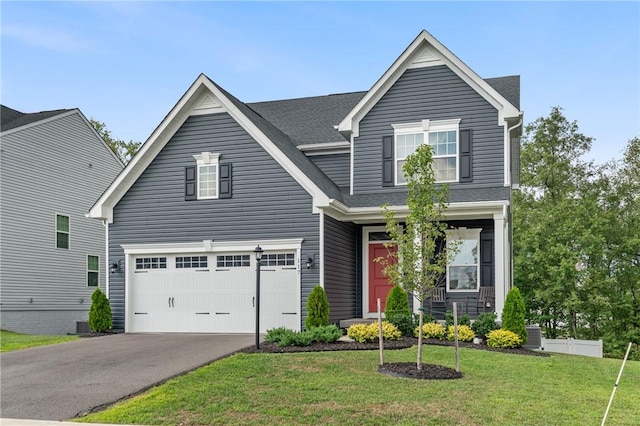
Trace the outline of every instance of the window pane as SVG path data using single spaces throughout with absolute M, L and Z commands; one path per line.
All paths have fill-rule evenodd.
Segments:
M 466 290 L 477 290 L 477 266 L 451 266 L 449 269 L 449 283 L 451 289 Z
M 97 287 L 98 285 L 98 272 L 88 272 L 87 279 L 87 285 L 90 287 Z
M 69 247 L 69 234 L 65 233 L 58 232 L 56 235 L 56 247 L 59 248 L 68 249 Z
M 57 215 L 56 218 L 56 230 L 58 231 L 65 232 L 69 232 L 69 217 L 67 216 L 61 215 Z
M 451 263 L 455 265 L 477 265 L 478 261 L 478 241 L 475 239 L 459 240 L 460 244 L 458 247 L 459 251 L 458 252 Z
M 406 181 L 403 169 L 404 168 L 405 160 L 399 160 L 401 161 L 397 161 L 396 169 L 397 179 L 397 183 L 406 183 Z
M 434 159 L 434 170 L 435 176 L 437 181 L 455 181 L 457 178 L 456 161 L 456 157 L 448 157 L 444 158 L 438 158 Z
M 98 271 L 99 269 L 99 258 L 100 257 L 96 256 L 89 255 L 87 265 L 88 263 L 88 270 L 94 271 Z

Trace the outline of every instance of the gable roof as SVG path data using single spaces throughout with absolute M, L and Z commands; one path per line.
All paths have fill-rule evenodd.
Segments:
M 96 202 L 89 211 L 88 217 L 105 219 L 109 221 L 113 220 L 113 209 L 185 121 L 191 115 L 218 112 L 226 112 L 284 168 L 314 199 L 314 206 L 328 206 L 330 199 L 342 199 L 341 192 L 335 183 L 330 179 L 309 159 L 298 149 L 288 136 L 251 108 L 230 94 L 202 73 L 162 121 L 128 164 Z
M 61 114 L 71 111 L 70 109 L 62 109 L 32 113 L 23 113 L 0 104 L 0 131 L 3 132 L 30 124 Z
M 509 76 L 493 78 L 486 78 L 484 80 L 514 106 L 519 109 L 520 107 L 520 76 Z
M 359 133 L 359 122 L 384 95 L 408 68 L 435 65 L 446 65 L 457 75 L 498 110 L 499 125 L 506 119 L 519 119 L 521 112 L 490 84 L 484 80 L 427 31 L 423 30 L 396 60 L 367 93 L 343 119 L 338 126 L 338 131 L 347 136 L 352 134 L 357 137 Z

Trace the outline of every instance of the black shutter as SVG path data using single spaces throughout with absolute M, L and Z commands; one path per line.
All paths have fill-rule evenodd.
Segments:
M 185 201 L 197 200 L 196 175 L 196 166 L 186 166 L 185 169 Z
M 232 198 L 232 163 L 227 163 L 225 164 L 219 164 L 219 198 L 224 199 L 228 198 Z
M 383 142 L 382 153 L 382 186 L 385 187 L 394 186 L 394 182 L 393 145 L 393 136 L 384 136 L 382 142 Z
M 472 171 L 472 132 L 471 128 L 466 130 L 460 130 L 460 157 L 459 161 L 460 167 L 459 182 L 470 182 L 473 180 Z
M 493 275 L 494 267 L 493 261 L 494 257 L 493 240 L 489 238 L 481 238 L 480 245 L 481 260 L 481 269 L 480 286 L 494 286 L 494 279 Z

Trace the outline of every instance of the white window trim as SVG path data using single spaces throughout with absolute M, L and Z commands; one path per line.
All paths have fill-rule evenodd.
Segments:
M 196 176 L 196 194 L 198 200 L 215 199 L 219 199 L 219 161 L 220 153 L 202 152 L 201 154 L 193 155 L 197 165 Z M 216 180 L 215 184 L 216 190 L 216 196 L 200 196 L 200 187 L 201 183 L 200 178 L 200 172 L 201 168 L 206 166 L 215 166 L 216 170 Z
M 403 159 L 397 159 L 396 138 L 400 135 L 423 133 L 423 142 L 428 144 L 429 132 L 456 131 L 456 178 L 453 180 L 448 180 L 436 181 L 436 183 L 454 183 L 459 181 L 460 163 L 459 165 L 460 150 L 459 143 L 460 145 L 459 125 L 462 119 L 434 120 L 425 119 L 420 122 L 408 123 L 392 124 L 394 131 L 394 144 L 393 148 L 394 158 L 394 184 L 397 186 L 406 186 L 407 182 L 398 182 L 398 161 Z M 433 159 L 442 158 L 449 158 L 453 155 L 437 155 L 433 154 Z
M 88 254 L 86 258 L 86 269 L 87 273 L 86 278 L 86 287 L 89 288 L 100 288 L 100 256 L 98 255 L 94 255 Z M 93 272 L 97 273 L 98 277 L 97 284 L 96 286 L 91 286 L 89 285 L 88 274 L 89 272 Z M 97 270 L 91 269 L 89 267 L 89 256 L 98 258 L 98 263 L 97 261 L 98 268 Z
M 70 250 L 71 248 L 71 242 L 70 238 L 71 228 L 71 224 L 70 215 L 61 213 L 55 213 L 55 224 L 54 243 L 54 247 L 57 249 L 66 250 Z M 62 247 L 58 247 L 57 242 L 57 236 L 58 232 L 62 233 L 66 233 L 68 236 L 68 247 L 64 248 Z M 69 225 L 68 227 L 68 231 L 59 231 L 58 228 L 57 223 L 58 225 L 57 218 L 58 216 L 62 216 L 67 217 Z
M 471 266 L 468 264 L 457 265 L 447 262 L 446 283 L 446 291 L 454 293 L 461 292 L 479 292 L 480 282 L 481 278 L 480 275 L 481 255 L 480 234 L 483 229 L 476 228 L 472 229 L 462 228 L 457 228 L 459 229 L 445 231 L 447 241 L 451 239 L 461 239 L 470 240 L 475 239 L 477 242 L 477 260 L 476 264 L 477 272 L 476 276 L 477 278 L 476 289 L 450 289 L 450 275 L 449 270 L 450 266 Z

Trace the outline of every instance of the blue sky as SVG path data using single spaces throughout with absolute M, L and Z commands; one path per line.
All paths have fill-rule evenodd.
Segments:
M 640 135 L 640 2 L 350 2 L 274 2 L 1 2 L 1 103 L 24 112 L 79 107 L 87 117 L 105 122 L 115 138 L 144 141 L 201 72 L 245 102 L 312 96 L 369 89 L 423 28 L 427 30 L 483 78 L 519 74 L 521 78 L 521 105 L 527 123 L 548 114 L 552 105 L 562 106 L 568 119 L 577 121 L 583 133 L 596 139 L 590 157 L 602 162 L 620 156 L 629 139 Z

